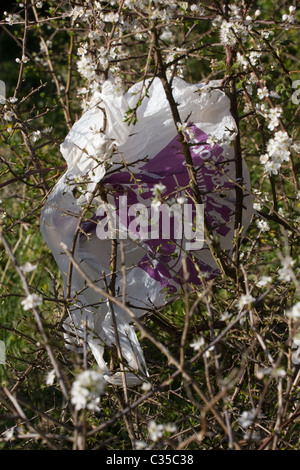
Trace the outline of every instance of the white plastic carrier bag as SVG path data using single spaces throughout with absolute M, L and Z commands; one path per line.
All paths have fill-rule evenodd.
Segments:
M 94 196 L 95 211 L 93 216 L 82 220 L 74 251 L 74 258 L 89 279 L 105 291 L 111 278 L 112 239 L 118 240 L 115 273 L 115 296 L 120 301 L 124 300 L 136 317 L 142 317 L 148 309 L 164 306 L 166 295 L 178 293 L 185 282 L 201 287 L 201 276 L 211 279 L 220 274 L 206 242 L 197 238 L 200 232 L 188 230 L 197 218 L 196 207 L 177 129 L 161 81 L 157 78 L 133 85 L 123 96 L 110 81 L 104 83 L 101 91 L 94 94 L 89 108 L 74 125 L 61 146 L 61 152 L 67 163 L 67 170 L 54 187 L 41 213 L 41 231 L 63 276 L 66 293 L 69 261 L 60 243 L 71 249 L 82 209 Z M 231 141 L 236 134 L 236 124 L 230 112 L 230 102 L 225 93 L 216 88 L 216 82 L 189 84 L 178 78 L 173 78 L 172 89 L 181 119 L 181 128 L 186 136 L 197 177 L 197 181 L 202 197 L 202 217 L 204 210 L 207 222 L 219 239 L 221 247 L 228 255 L 232 252 L 236 196 L 234 153 Z M 128 363 L 127 383 L 131 385 L 147 379 L 147 369 L 132 319 L 120 305 L 113 305 L 114 316 L 108 301 L 97 294 L 74 267 L 71 279 L 71 295 L 75 299 L 65 324 L 67 341 L 80 345 L 85 338 L 100 368 L 107 371 L 106 379 L 112 383 L 121 384 L 121 373 L 110 374 L 103 357 L 104 348 L 115 346 L 118 340 L 122 355 Z M 243 162 L 243 181 L 244 189 L 242 224 L 245 231 L 249 225 L 252 214 L 252 201 L 248 170 Z M 134 109 L 136 113 L 137 123 L 128 125 L 125 118 Z M 106 197 L 96 192 L 100 182 Z M 183 256 L 185 260 L 185 272 L 182 263 Z

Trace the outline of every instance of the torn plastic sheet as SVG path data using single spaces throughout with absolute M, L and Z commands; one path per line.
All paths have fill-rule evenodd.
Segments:
M 118 93 L 110 81 L 105 82 L 101 93 L 95 92 L 90 107 L 74 125 L 60 147 L 69 168 L 55 186 L 46 203 L 41 216 L 41 230 L 63 276 L 66 294 L 69 262 L 61 247 L 62 242 L 71 249 L 81 211 L 100 181 L 106 193 L 106 202 L 97 194 L 94 200 L 98 208 L 90 219 L 82 221 L 80 234 L 77 238 L 74 257 L 89 278 L 105 291 L 109 282 L 112 241 L 99 237 L 99 223 L 104 227 L 109 217 L 108 205 L 119 221 L 118 227 L 128 227 L 134 218 L 134 211 L 130 213 L 130 208 L 144 207 L 146 212 L 156 206 L 157 212 L 163 206 L 176 204 L 178 211 L 187 203 L 196 214 L 186 165 L 176 126 L 160 80 L 156 79 L 132 86 L 125 95 Z M 237 132 L 235 122 L 230 112 L 229 98 L 212 83 L 191 85 L 176 77 L 171 84 L 196 172 L 206 218 L 214 234 L 218 235 L 221 248 L 230 256 L 233 249 L 233 238 L 236 196 L 234 153 L 231 142 Z M 125 279 L 120 250 L 116 260 L 116 298 L 122 300 L 125 288 L 126 301 L 136 317 L 141 317 L 150 308 L 164 306 L 167 294 L 179 292 L 184 282 L 182 259 L 184 255 L 189 284 L 200 285 L 202 276 L 212 279 L 220 274 L 206 242 L 201 249 L 185 250 L 184 239 L 165 238 L 159 228 L 157 238 L 137 237 L 123 236 L 119 231 L 118 248 L 122 247 L 126 274 Z M 72 338 L 72 344 L 81 344 L 85 325 L 87 343 L 101 369 L 108 369 L 103 357 L 104 348 L 119 345 L 130 370 L 125 377 L 129 385 L 147 377 L 147 368 L 132 320 L 122 308 L 115 305 L 112 313 L 109 303 L 90 287 L 86 287 L 84 279 L 73 268 L 71 294 L 76 300 L 65 323 L 68 341 Z M 243 161 L 243 176 L 244 190 L 242 223 L 244 232 L 249 225 L 252 213 L 252 200 L 247 166 Z M 141 96 L 145 96 L 136 110 L 137 124 L 128 126 L 124 119 L 127 111 L 134 109 Z M 74 187 L 82 187 L 82 180 L 87 182 L 86 190 L 78 197 L 74 197 Z M 120 384 L 120 373 L 111 376 L 107 371 L 107 381 Z M 117 322 L 118 341 L 115 336 L 113 313 Z M 146 97 L 141 87 L 147 88 Z M 156 192 L 160 197 L 155 202 Z M 105 284 L 103 272 L 108 280 Z

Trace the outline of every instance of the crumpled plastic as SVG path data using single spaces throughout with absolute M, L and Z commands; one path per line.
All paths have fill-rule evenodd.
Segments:
M 122 210 L 140 204 L 148 208 L 153 207 L 157 185 L 162 185 L 163 191 L 156 203 L 158 212 L 162 203 L 170 204 L 180 200 L 179 208 L 183 207 L 183 200 L 193 204 L 186 165 L 177 131 L 161 81 L 155 78 L 133 85 L 125 95 L 118 92 L 114 84 L 108 81 L 103 84 L 101 92 L 95 92 L 90 107 L 74 125 L 61 146 L 61 152 L 68 165 L 67 170 L 52 190 L 41 214 L 41 232 L 54 257 L 63 277 L 66 292 L 69 261 L 61 246 L 62 242 L 70 251 L 82 209 L 100 180 L 107 193 L 107 202 L 96 196 L 98 209 L 90 220 L 83 221 L 74 252 L 74 258 L 89 278 L 102 289 L 107 289 L 102 275 L 110 276 L 111 240 L 99 237 L 99 225 L 103 228 L 109 219 L 109 206 L 118 219 L 120 231 L 135 218 Z M 217 88 L 217 82 L 190 84 L 175 77 L 172 83 L 173 95 L 176 101 L 196 172 L 207 221 L 219 239 L 221 248 L 230 256 L 233 248 L 233 232 L 236 197 L 234 153 L 231 143 L 236 134 L 236 124 L 230 112 L 230 103 L 227 95 Z M 120 252 L 117 257 L 116 297 L 121 301 L 124 289 L 127 303 L 136 317 L 142 317 L 147 310 L 165 305 L 166 295 L 178 293 L 185 281 L 200 286 L 202 276 L 211 279 L 219 275 L 219 270 L 205 241 L 201 249 L 186 251 L 182 240 L 165 239 L 159 229 L 157 239 L 150 239 L 135 232 L 135 238 L 129 230 L 126 237 L 120 236 L 126 270 L 125 277 Z M 108 301 L 86 285 L 84 280 L 74 267 L 72 275 L 71 295 L 76 299 L 65 322 L 66 338 L 69 346 L 82 344 L 84 336 L 100 368 L 105 371 L 108 382 L 121 385 L 122 373 L 111 374 L 103 357 L 105 347 L 113 347 L 118 342 L 129 369 L 126 373 L 127 385 L 134 385 L 147 378 L 147 368 L 131 317 L 119 306 L 113 306 L 118 332 L 118 340 L 115 336 L 114 318 Z M 252 212 L 252 201 L 248 169 L 243 161 L 243 176 L 244 190 L 242 223 L 244 232 L 250 223 Z M 80 186 L 80 178 L 86 179 L 87 187 L 81 196 L 76 198 L 73 189 Z M 137 121 L 135 125 L 125 122 L 126 113 L 136 108 Z M 182 262 L 183 256 L 188 277 L 184 271 Z M 127 207 L 120 207 L 124 199 Z

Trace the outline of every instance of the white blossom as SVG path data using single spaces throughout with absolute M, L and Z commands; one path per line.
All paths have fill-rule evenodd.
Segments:
M 148 382 L 143 382 L 142 386 L 141 387 L 143 391 L 147 391 L 151 390 L 151 384 Z
M 242 428 L 246 429 L 252 425 L 254 421 L 255 415 L 255 410 L 251 410 L 249 411 L 243 411 L 243 412 L 239 418 L 238 421 Z
M 27 273 L 31 272 L 37 268 L 37 265 L 34 265 L 29 262 L 27 262 L 22 266 L 19 268 L 21 269 L 23 273 Z
M 226 321 L 230 320 L 231 316 L 231 314 L 227 311 L 225 311 L 225 312 L 221 314 L 220 319 L 222 321 Z
M 247 441 L 251 440 L 251 442 L 258 442 L 262 440 L 262 436 L 260 431 L 251 429 L 252 430 L 247 430 L 244 435 L 244 439 Z
M 160 34 L 160 39 L 163 41 L 172 41 L 174 39 L 174 35 L 172 31 L 168 28 L 165 28 L 161 35 Z
M 252 65 L 257 65 L 259 57 L 260 58 L 262 54 L 263 53 L 256 51 L 251 51 L 249 54 L 249 61 L 250 61 Z
M 281 377 L 285 377 L 286 375 L 286 371 L 282 368 L 275 368 L 269 367 L 267 368 L 262 368 L 257 370 L 256 374 L 255 374 L 257 378 L 261 380 L 262 379 L 266 376 L 276 377 L 280 378 Z
M 240 309 L 247 305 L 248 305 L 254 302 L 255 300 L 255 298 L 250 294 L 245 294 L 240 297 L 237 303 L 238 308 Z
M 164 428 L 162 424 L 157 424 L 154 420 L 150 420 L 148 427 L 149 437 L 152 441 L 156 442 L 159 438 L 163 436 L 163 430 Z
M 261 32 L 261 36 L 266 39 L 267 39 L 272 35 L 275 33 L 271 30 L 269 29 L 267 30 L 262 30 Z
M 288 310 L 286 314 L 288 318 L 290 318 L 295 321 L 296 321 L 300 320 L 300 302 L 298 302 L 289 310 Z
M 71 401 L 74 406 L 76 410 L 87 409 L 95 411 L 99 411 L 100 410 L 99 406 L 101 398 L 99 397 L 104 393 L 105 387 L 105 380 L 103 376 L 102 372 L 99 372 L 87 370 L 79 374 L 74 382 L 73 382 L 71 390 Z
M 290 257 L 288 256 L 281 260 L 281 267 L 278 271 L 279 277 L 279 279 L 288 282 L 292 280 L 293 274 L 292 266 L 293 266 L 295 261 L 291 259 L 293 258 Z
M 195 351 L 199 351 L 200 350 L 203 345 L 204 347 L 205 341 L 202 337 L 199 337 L 195 339 L 193 343 L 190 344 L 190 347 L 194 349 Z
M 297 347 L 299 347 L 300 345 L 300 331 L 298 331 L 294 334 L 293 339 L 293 345 Z
M 236 38 L 233 32 L 231 23 L 225 20 L 223 20 L 220 27 L 220 39 L 222 43 L 223 44 L 229 46 L 234 46 L 236 42 Z
M 13 117 L 15 116 L 14 112 L 13 112 L 9 110 L 7 110 L 3 115 L 3 119 L 8 121 L 12 121 Z
M 82 95 L 84 95 L 88 93 L 89 91 L 89 89 L 85 87 L 82 87 L 77 89 L 77 94 Z
M 84 54 L 86 55 L 81 55 L 79 60 L 77 61 L 77 65 L 78 71 L 82 76 L 82 77 L 90 80 L 96 78 L 96 65 L 93 60 L 92 56 L 89 54 Z
M 239 6 L 232 4 L 233 5 L 229 5 L 230 14 L 230 18 L 233 19 L 239 20 L 243 19 L 242 18 L 241 14 L 242 16 L 241 8 Z
M 24 310 L 28 310 L 34 308 L 38 306 L 42 303 L 42 298 L 38 295 L 34 293 L 32 294 L 30 294 L 23 300 L 21 302 L 22 305 Z
M 300 153 L 300 142 L 294 142 L 292 146 L 291 147 L 296 153 Z
M 152 441 L 156 442 L 158 439 L 162 437 L 164 432 L 171 433 L 172 433 L 176 432 L 176 427 L 173 423 L 159 424 L 156 423 L 155 420 L 150 420 L 148 426 L 149 437 Z
M 38 131 L 34 131 L 32 135 L 32 139 L 34 142 L 41 138 L 41 131 L 37 130 Z
M 187 198 L 184 196 L 179 196 L 176 200 L 178 204 L 182 205 L 186 203 L 187 202 Z
M 162 183 L 161 182 L 159 183 L 154 185 L 152 189 L 151 187 L 151 192 L 152 192 L 154 196 L 158 197 L 163 193 L 165 192 L 166 188 L 166 186 Z
M 246 59 L 243 54 L 241 54 L 238 50 L 236 57 L 236 63 L 241 66 L 246 70 L 248 66 L 249 65 L 247 60 Z
M 102 18 L 104 22 L 117 23 L 117 22 L 119 19 L 119 15 L 118 13 L 110 12 L 100 17 Z
M 10 428 L 3 433 L 2 436 L 3 437 L 5 441 L 9 441 L 13 439 L 15 428 L 16 427 L 11 427 L 13 428 Z
M 269 92 L 267 88 L 267 87 L 264 86 L 263 88 L 258 88 L 257 92 L 258 98 L 262 100 L 263 99 L 269 96 Z
M 145 450 L 147 448 L 147 444 L 143 441 L 135 441 L 135 449 L 138 450 Z
M 75 6 L 77 7 L 75 7 L 73 8 L 70 14 L 71 18 L 74 20 L 75 20 L 84 16 L 85 12 L 84 8 Z
M 55 378 L 55 371 L 54 369 L 52 370 L 47 374 L 46 381 L 46 385 L 50 385 L 49 386 L 53 385 Z
M 283 131 L 278 131 L 274 133 L 274 137 L 268 141 L 266 154 L 262 155 L 260 158 L 261 163 L 264 164 L 266 174 L 278 174 L 281 164 L 285 161 L 289 161 L 290 156 L 290 152 L 289 148 L 291 145 L 292 141 L 287 132 Z M 277 119 L 281 109 L 275 108 L 271 113 L 272 119 Z
M 266 116 L 266 117 L 269 121 L 268 126 L 269 129 L 273 131 L 279 124 L 279 119 L 282 113 L 282 108 L 278 107 L 274 107 L 269 110 Z
M 211 148 L 213 148 L 216 143 L 216 139 L 212 136 L 209 136 L 206 141 L 207 144 L 210 145 Z
M 195 14 L 199 15 L 203 15 L 205 13 L 205 9 L 198 4 L 192 4 L 190 7 L 190 11 Z
M 6 12 L 4 12 L 5 17 L 6 16 L 5 20 L 10 26 L 20 21 L 21 20 L 21 16 L 18 14 L 9 14 Z
M 187 123 L 183 123 L 177 122 L 176 127 L 177 125 L 177 129 L 179 132 L 183 132 L 183 133 L 188 131 L 188 125 Z
M 290 25 L 294 24 L 296 20 L 295 17 L 296 7 L 292 6 L 290 6 L 289 9 L 289 14 L 283 14 L 282 17 L 282 21 L 286 23 L 285 29 L 287 30 L 291 27 L 288 25 Z
M 220 26 L 220 31 L 219 31 L 221 43 L 227 46 L 233 46 L 235 45 L 237 41 L 237 37 L 239 37 L 243 42 L 247 39 L 248 33 L 248 27 L 241 23 L 237 22 L 229 22 L 225 20 L 223 20 Z
M 84 55 L 88 53 L 88 43 L 85 42 L 85 43 L 80 46 L 77 50 L 77 54 L 80 56 Z
M 268 222 L 262 219 L 261 219 L 257 221 L 256 220 L 256 224 L 259 229 L 263 232 L 270 230 L 270 226 L 269 226 Z
M 273 368 L 272 371 L 271 375 L 272 377 L 276 377 L 280 378 L 281 377 L 285 377 L 287 373 L 286 372 L 284 369 L 279 367 L 280 368 Z
M 26 55 L 22 55 L 22 58 L 21 59 L 17 58 L 14 60 L 18 63 L 26 63 L 30 60 Z
M 183 123 L 177 122 L 176 127 L 177 125 L 177 130 L 180 132 L 182 132 L 188 136 L 190 140 L 194 140 L 195 136 L 194 133 L 187 123 Z M 177 76 L 179 76 L 178 73 L 178 68 L 177 71 Z
M 269 159 L 269 155 L 267 153 L 260 156 L 260 161 L 262 164 L 266 164 Z
M 215 346 L 213 346 L 209 347 L 205 352 L 204 355 L 206 358 L 210 358 L 215 348 Z
M 102 9 L 101 3 L 97 1 L 94 2 L 94 7 L 96 11 L 101 11 Z
M 277 175 L 279 170 L 281 166 L 279 162 L 269 161 L 265 163 L 265 172 L 270 175 L 272 174 Z
M 270 276 L 262 276 L 260 280 L 256 283 L 257 287 L 263 287 L 269 283 L 271 283 L 272 279 L 272 277 Z
M 245 70 L 247 70 L 250 64 L 254 66 L 258 64 L 258 59 L 261 57 L 262 53 L 257 51 L 251 51 L 247 57 L 246 57 L 239 52 L 237 52 L 236 62 Z M 247 90 L 250 85 L 248 82 L 246 85 Z M 255 76 L 255 83 L 256 81 L 257 80 Z M 251 85 L 251 89 L 252 91 L 252 87 Z M 249 93 L 252 94 L 252 93 L 253 92 Z
M 164 425 L 164 430 L 169 433 L 173 433 L 176 432 L 177 429 L 175 424 L 171 423 L 168 423 Z

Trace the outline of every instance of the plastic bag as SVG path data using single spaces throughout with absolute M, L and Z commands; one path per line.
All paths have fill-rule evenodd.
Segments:
M 134 85 L 123 97 L 111 82 L 105 82 L 101 93 L 95 92 L 90 107 L 74 125 L 61 146 L 61 152 L 69 167 L 53 189 L 42 212 L 41 232 L 52 252 L 64 279 L 64 286 L 66 291 L 69 262 L 61 247 L 62 241 L 70 251 L 83 205 L 89 200 L 99 180 L 106 192 L 106 201 L 97 194 L 93 202 L 99 205 L 93 216 L 81 224 L 81 232 L 77 240 L 74 257 L 89 278 L 103 289 L 107 289 L 102 275 L 110 276 L 111 251 L 113 232 L 105 229 L 113 222 L 119 249 L 122 248 L 123 262 L 119 251 L 117 257 L 115 291 L 120 301 L 126 293 L 126 301 L 137 318 L 144 315 L 147 309 L 164 305 L 167 293 L 177 293 L 185 281 L 199 286 L 201 275 L 212 279 L 220 273 L 206 243 L 196 245 L 192 234 L 186 235 L 177 224 L 180 236 L 175 239 L 176 211 L 180 213 L 186 205 L 191 209 L 188 227 L 195 219 L 195 204 L 189 185 L 189 178 L 175 124 L 160 79 Z M 235 206 L 235 174 L 234 155 L 231 143 L 236 131 L 236 125 L 230 113 L 229 98 L 214 83 L 191 85 L 175 77 L 172 85 L 182 124 L 197 174 L 197 181 L 202 195 L 203 207 L 208 223 L 219 237 L 221 248 L 229 254 L 233 247 L 233 230 Z M 64 326 L 78 345 L 83 341 L 85 321 L 87 342 L 101 368 L 107 368 L 103 357 L 104 347 L 116 345 L 115 328 L 112 312 L 106 299 L 99 299 L 99 295 L 90 287 L 86 287 L 84 279 L 73 269 L 71 294 L 77 299 Z M 120 306 L 114 306 L 121 351 L 131 370 L 126 377 L 128 384 L 135 384 L 147 377 L 147 367 L 130 317 Z M 245 187 L 242 222 L 245 231 L 248 227 L 252 213 L 252 203 L 248 171 L 244 162 L 243 175 Z M 156 226 L 149 227 L 156 215 L 162 217 L 165 209 L 171 226 L 163 229 L 156 218 Z M 137 124 L 128 126 L 124 117 L 136 108 Z M 110 375 L 107 369 L 107 380 L 116 384 L 121 383 L 121 374 Z M 86 182 L 85 189 L 77 199 L 73 193 L 74 187 L 82 188 L 82 181 Z M 182 262 L 183 256 L 188 277 L 184 271 Z M 190 250 L 186 249 L 188 239 Z

